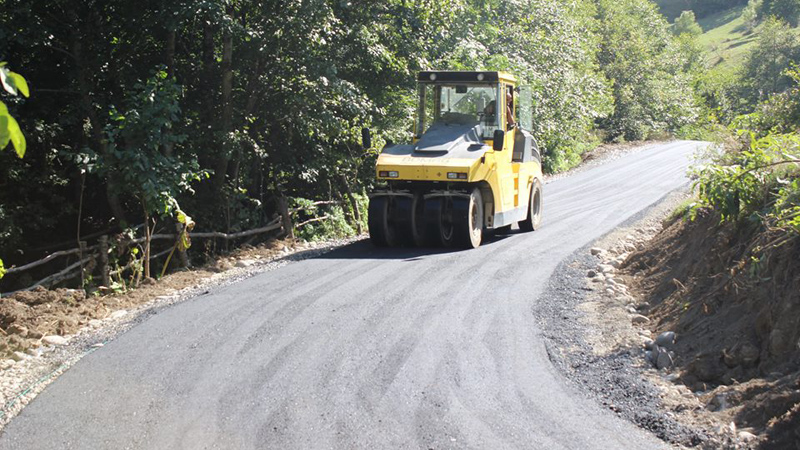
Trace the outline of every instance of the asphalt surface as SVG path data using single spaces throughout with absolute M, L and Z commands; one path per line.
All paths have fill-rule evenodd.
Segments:
M 699 142 L 674 142 L 638 152 L 544 185 L 544 225 L 538 231 L 493 238 L 476 250 L 452 252 L 410 249 L 378 250 L 363 240 L 317 258 L 293 263 L 165 309 L 82 360 L 47 388 L 5 428 L 0 443 L 2 449 L 236 448 L 317 449 L 333 448 L 524 449 L 659 448 L 662 441 L 595 404 L 586 394 L 568 385 L 549 359 L 533 313 L 552 274 L 562 260 L 676 188 L 686 184 L 685 170 Z

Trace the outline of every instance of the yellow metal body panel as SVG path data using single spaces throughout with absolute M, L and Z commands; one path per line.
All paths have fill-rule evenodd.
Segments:
M 488 150 L 481 159 L 431 158 L 387 155 L 381 153 L 376 164 L 376 177 L 380 171 L 398 171 L 398 178 L 377 177 L 382 180 L 425 181 L 450 182 L 454 184 L 485 181 L 490 187 L 494 196 L 495 213 L 508 211 L 521 207 L 527 207 L 532 183 L 535 177 L 542 181 L 542 170 L 538 161 L 524 163 L 512 162 L 513 140 L 514 133 L 508 131 L 503 151 L 499 152 Z M 466 180 L 454 180 L 446 178 L 448 172 L 468 173 Z
M 502 151 L 493 151 L 491 141 L 484 142 L 489 148 L 482 158 L 470 159 L 431 157 L 416 157 L 385 154 L 379 155 L 376 166 L 376 176 L 379 180 L 392 181 L 427 181 L 450 182 L 452 186 L 461 183 L 469 183 L 486 182 L 492 190 L 495 214 L 528 207 L 531 187 L 535 178 L 542 181 L 542 167 L 537 161 L 522 163 L 512 161 L 515 134 L 512 130 L 506 132 Z M 516 79 L 508 73 L 498 72 L 499 83 L 505 86 L 515 87 Z M 448 172 L 465 172 L 469 175 L 466 180 L 453 180 L 447 178 Z M 378 176 L 381 171 L 398 171 L 398 177 L 392 178 Z M 502 129 L 507 129 L 505 114 L 501 114 L 501 123 Z

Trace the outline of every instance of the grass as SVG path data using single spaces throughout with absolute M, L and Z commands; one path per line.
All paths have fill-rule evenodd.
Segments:
M 747 30 L 741 15 L 744 6 L 739 6 L 705 17 L 697 22 L 705 32 L 697 38 L 699 43 L 705 47 L 708 52 L 708 68 L 731 69 L 741 66 L 748 51 L 755 43 L 757 35 Z

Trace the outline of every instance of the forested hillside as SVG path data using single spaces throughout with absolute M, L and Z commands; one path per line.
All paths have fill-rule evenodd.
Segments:
M 421 69 L 500 69 L 512 72 L 535 89 L 535 136 L 546 150 L 546 170 L 560 171 L 580 162 L 580 154 L 606 139 L 642 139 L 655 133 L 673 132 L 694 121 L 698 110 L 692 92 L 693 65 L 653 4 L 645 0 L 583 0 L 567 3 L 555 0 L 329 1 L 219 1 L 144 2 L 72 0 L 58 3 L 5 0 L 0 21 L 0 58 L 29 81 L 31 98 L 3 97 L 27 138 L 28 153 L 21 159 L 8 150 L 0 153 L 0 254 L 7 264 L 29 260 L 48 245 L 107 229 L 123 229 L 155 216 L 168 230 L 179 207 L 197 220 L 197 230 L 237 231 L 264 225 L 276 212 L 279 198 L 331 199 L 348 190 L 360 196 L 370 187 L 374 154 L 387 141 L 409 141 L 414 105 L 414 73 Z M 360 128 L 372 128 L 376 149 L 360 149 Z

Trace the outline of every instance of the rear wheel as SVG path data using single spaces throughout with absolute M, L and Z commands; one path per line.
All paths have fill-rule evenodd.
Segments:
M 519 223 L 520 229 L 524 231 L 532 231 L 538 229 L 540 226 L 542 218 L 542 187 L 540 182 L 538 179 L 534 179 L 529 200 L 528 211 L 527 218 Z
M 442 239 L 445 245 L 466 248 L 476 248 L 481 244 L 483 232 L 483 204 L 481 192 L 478 188 L 474 188 L 468 198 L 456 197 L 451 197 L 452 201 L 452 207 L 447 215 L 447 211 L 443 214 L 442 229 Z M 450 230 L 452 231 L 452 236 L 449 240 L 445 241 L 445 232 Z
M 416 246 L 421 247 L 430 245 L 430 239 L 426 231 L 425 214 L 425 200 L 421 194 L 414 194 L 411 210 L 411 235 L 413 242 Z
M 392 199 L 393 203 L 390 209 L 390 215 L 389 219 L 390 223 L 394 225 L 395 234 L 399 245 L 416 246 L 423 246 L 428 244 L 426 240 L 424 201 L 423 197 L 419 193 L 412 196 L 397 196 Z
M 371 240 L 374 245 L 378 247 L 389 247 L 397 245 L 397 235 L 391 220 L 392 206 L 391 198 L 387 196 L 372 197 L 369 202 L 368 221 L 368 226 Z

